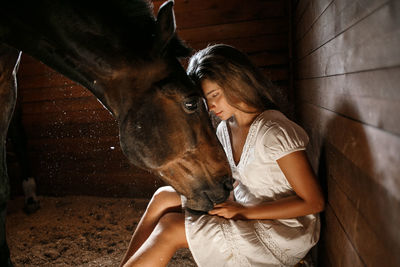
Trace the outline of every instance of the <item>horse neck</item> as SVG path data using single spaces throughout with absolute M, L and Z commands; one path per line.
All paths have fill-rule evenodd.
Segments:
M 8 3 L 0 12 L 0 39 L 12 46 L 34 57 L 74 81 L 79 83 L 91 91 L 106 107 L 110 109 L 104 95 L 104 85 L 127 64 L 141 59 L 148 53 L 152 40 L 152 33 L 154 29 L 154 18 L 145 1 L 135 0 L 129 2 L 130 6 L 121 8 L 123 2 L 114 1 L 110 2 L 112 6 L 100 6 L 93 1 L 93 8 L 86 2 L 84 7 L 76 7 L 77 1 L 58 1 L 56 6 L 52 1 L 39 0 L 37 1 L 21 1 L 25 4 L 33 4 L 27 8 L 20 8 L 21 3 Z M 111 15 L 107 16 L 108 9 L 113 10 L 124 18 Z M 120 25 L 126 21 L 129 25 Z M 129 27 L 129 35 L 125 29 Z M 119 14 L 125 10 L 125 14 Z

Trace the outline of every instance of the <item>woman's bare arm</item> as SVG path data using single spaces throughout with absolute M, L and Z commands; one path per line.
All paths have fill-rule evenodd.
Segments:
M 276 201 L 263 203 L 258 205 L 245 207 L 235 202 L 229 201 L 217 205 L 208 214 L 216 215 L 227 218 L 242 219 L 279 219 L 292 218 L 320 212 L 324 209 L 324 199 L 322 191 L 319 185 L 304 151 L 298 151 L 289 154 L 276 161 L 297 195 L 280 199 Z

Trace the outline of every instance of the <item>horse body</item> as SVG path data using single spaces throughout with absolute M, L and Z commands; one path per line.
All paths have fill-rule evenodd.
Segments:
M 20 50 L 27 53 L 90 90 L 113 115 L 119 123 L 121 148 L 131 163 L 158 174 L 165 181 L 187 198 L 186 207 L 195 210 L 206 211 L 212 208 L 213 204 L 224 201 L 232 188 L 229 168 L 223 151 L 216 138 L 204 106 L 201 102 L 199 91 L 188 78 L 177 57 L 188 55 L 188 50 L 177 37 L 174 17 L 172 7 L 174 2 L 170 1 L 161 6 L 156 20 L 147 2 L 138 0 L 104 1 L 22 1 L 9 1 L 2 4 L 0 11 L 0 41 L 7 45 L 1 44 L 0 64 L 3 68 L 1 73 L 0 106 L 6 111 L 1 110 L 0 125 L 1 138 L 5 137 L 17 94 L 13 87 Z M 1 184 L 1 203 L 3 207 L 8 197 L 4 153 L 2 153 L 0 174 Z M 3 138 L 0 149 L 4 151 Z M 3 238 L 0 245 L 6 245 Z M 4 234 L 4 226 L 0 231 Z

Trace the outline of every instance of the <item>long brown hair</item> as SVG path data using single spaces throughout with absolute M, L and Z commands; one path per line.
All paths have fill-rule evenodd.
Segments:
M 275 88 L 273 84 L 265 77 L 261 73 L 251 62 L 245 54 L 236 49 L 231 46 L 222 44 L 216 44 L 199 51 L 191 57 L 187 70 L 189 76 L 199 87 L 202 80 L 207 79 L 216 83 L 224 90 L 224 94 L 229 104 L 245 112 L 250 112 L 242 109 L 238 106 L 238 102 L 242 102 L 258 111 L 262 111 L 268 109 L 279 109 L 268 91 Z

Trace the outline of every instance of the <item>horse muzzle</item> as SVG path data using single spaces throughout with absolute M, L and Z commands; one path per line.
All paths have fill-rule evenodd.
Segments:
M 183 207 L 192 211 L 202 212 L 206 212 L 213 209 L 214 205 L 221 203 L 227 200 L 233 187 L 233 179 L 227 175 L 222 177 L 216 180 L 222 181 L 220 183 L 209 186 L 203 186 L 199 188 L 195 188 L 190 195 L 192 197 L 183 197 Z

